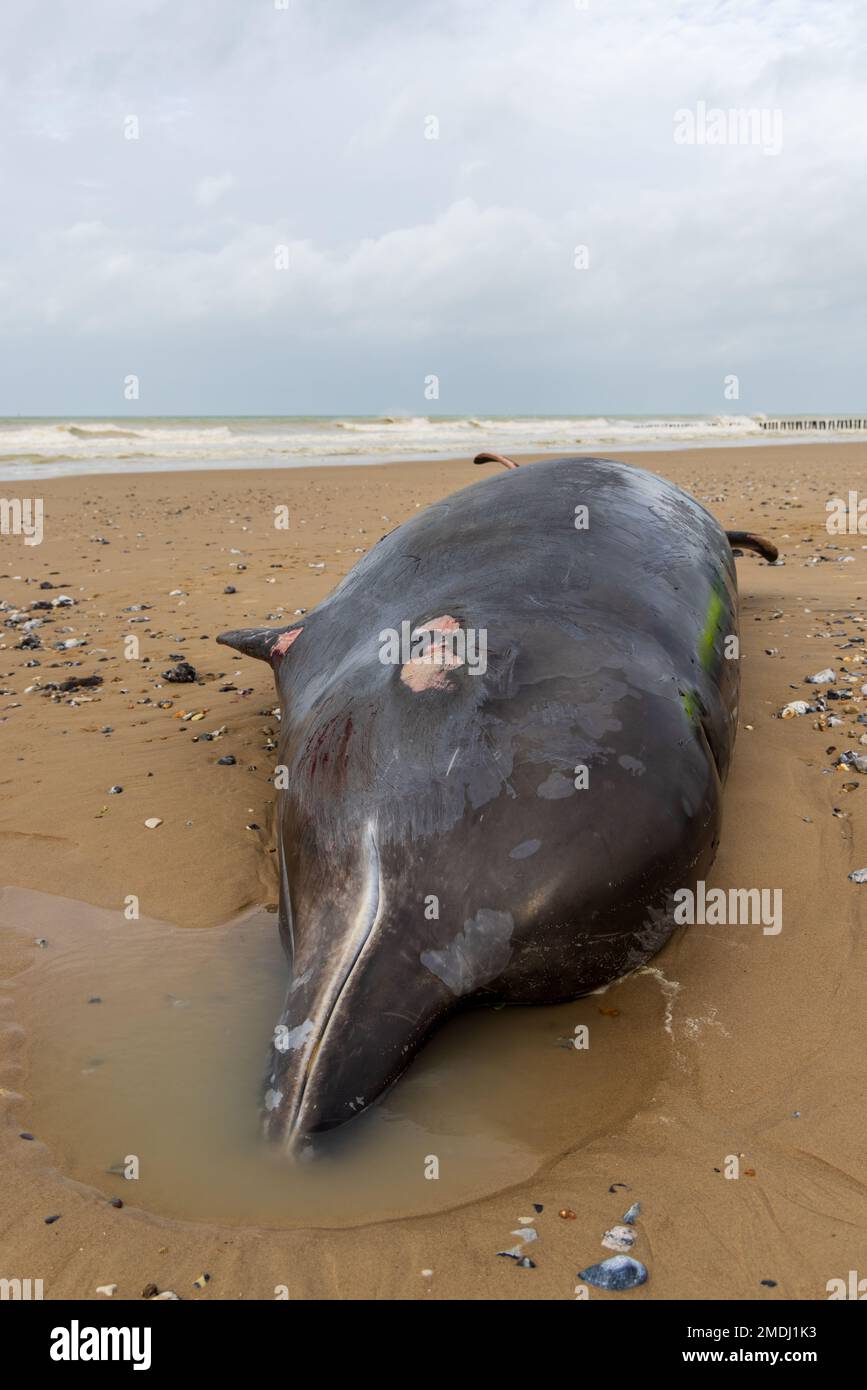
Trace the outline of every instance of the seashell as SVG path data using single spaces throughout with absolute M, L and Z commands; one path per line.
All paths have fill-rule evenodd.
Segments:
M 596 1287 L 609 1291 L 626 1291 L 637 1287 L 646 1282 L 648 1275 L 646 1267 L 640 1262 L 628 1256 L 617 1255 L 579 1271 L 577 1278 Z
M 624 1253 L 631 1249 L 637 1239 L 637 1233 L 627 1225 L 617 1225 L 605 1232 L 601 1242 L 604 1247 L 619 1253 Z

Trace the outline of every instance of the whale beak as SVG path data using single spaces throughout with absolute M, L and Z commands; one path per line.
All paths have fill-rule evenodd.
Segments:
M 361 951 L 344 976 L 343 970 L 304 968 L 301 960 L 288 990 L 284 1013 L 275 1029 L 270 1072 L 266 1083 L 264 1119 L 265 1134 L 293 1156 L 315 1146 L 315 1137 L 354 1118 L 388 1089 L 440 1020 L 454 1007 L 454 999 L 435 976 L 420 982 L 418 962 L 396 960 L 394 939 L 384 951 Z
M 384 893 L 382 869 L 373 828 L 369 825 L 360 845 L 351 903 L 328 898 L 321 882 L 306 898 L 318 904 L 310 918 L 286 922 L 284 931 L 293 959 L 293 971 L 282 1015 L 274 1031 L 271 1061 L 264 1098 L 265 1134 L 291 1153 L 302 1151 L 314 1137 L 355 1117 L 388 1088 L 439 1021 L 455 1008 L 456 998 L 437 976 L 420 968 L 417 938 L 404 921 L 392 915 Z

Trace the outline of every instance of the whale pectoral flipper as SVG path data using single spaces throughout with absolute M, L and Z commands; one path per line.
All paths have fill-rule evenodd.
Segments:
M 491 462 L 498 462 L 508 469 L 516 469 L 519 467 L 518 463 L 511 459 L 498 453 L 488 452 L 481 452 L 475 456 L 473 460 L 474 464 L 479 465 Z
M 303 627 L 296 624 L 281 628 L 254 628 L 229 631 L 217 636 L 216 641 L 220 644 L 231 647 L 251 657 L 269 662 L 283 656 L 288 649 L 302 632 Z
M 778 549 L 774 544 L 766 539 L 744 531 L 726 531 L 726 535 L 731 546 L 751 550 L 761 555 L 770 563 L 774 563 L 778 557 Z

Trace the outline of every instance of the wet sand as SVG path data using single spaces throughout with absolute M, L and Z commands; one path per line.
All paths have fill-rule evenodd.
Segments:
M 213 930 L 213 960 L 239 916 L 276 900 L 269 777 L 276 702 L 268 670 L 212 642 L 227 627 L 290 621 L 297 608 L 312 608 L 383 533 L 438 497 L 490 474 L 461 461 L 361 468 L 60 479 L 44 483 L 45 542 L 2 538 L 0 596 L 14 611 L 67 594 L 76 603 L 33 612 L 43 650 L 14 649 L 24 629 L 4 628 L 0 729 L 5 794 L 0 815 L 0 883 L 31 893 L 4 895 L 0 934 L 0 1092 L 4 1177 L 0 1201 L 0 1277 L 43 1279 L 46 1298 L 94 1297 L 97 1285 L 117 1283 L 117 1298 L 136 1298 L 150 1281 L 191 1298 L 270 1298 L 285 1284 L 292 1298 L 573 1298 L 577 1271 L 608 1254 L 600 1239 L 634 1201 L 642 1203 L 633 1253 L 649 1267 L 649 1283 L 622 1298 L 824 1298 L 826 1282 L 862 1265 L 866 1226 L 862 976 L 866 890 L 846 877 L 867 864 L 867 776 L 832 770 L 839 751 L 860 748 L 867 697 L 833 705 L 841 726 L 818 728 L 816 715 L 779 720 L 782 705 L 818 693 L 803 678 L 827 666 L 861 672 L 858 647 L 841 649 L 847 637 L 865 636 L 867 536 L 826 534 L 824 501 L 858 487 L 867 473 L 867 445 L 808 445 L 623 455 L 684 485 L 728 526 L 759 531 L 780 545 L 784 566 L 740 559 L 742 681 L 740 726 L 713 886 L 782 888 L 785 925 L 776 937 L 756 926 L 694 927 L 679 931 L 646 972 L 574 1006 L 533 1013 L 533 1025 L 480 1017 L 465 1032 L 474 1074 L 458 1084 L 459 1058 L 444 1037 L 441 1056 L 423 1064 L 460 1098 L 461 1123 L 491 1135 L 491 1169 L 420 1208 L 406 1186 L 419 1150 L 398 1143 L 371 1166 L 406 1199 L 358 1225 L 364 1202 L 310 1194 L 310 1211 L 246 1226 L 223 1205 L 220 1223 L 185 1219 L 182 1184 L 165 1171 L 146 1202 L 145 1185 L 98 1175 L 78 1054 L 93 1038 L 85 988 L 108 1001 L 115 981 L 140 1028 L 149 1021 L 122 963 L 87 981 L 100 962 L 100 916 L 41 902 L 34 892 L 117 912 L 135 894 L 144 920 Z M 139 994 L 181 995 L 184 971 L 157 937 L 142 956 Z M 518 1145 L 527 1142 L 518 1111 L 542 1114 L 531 1176 L 494 1158 L 497 1125 Z M 591 1016 L 605 1032 L 605 1055 L 565 1050 L 557 1041 Z M 534 1218 L 533 1270 L 500 1257 L 524 1218 Z M 169 685 L 160 675 L 180 659 L 193 663 L 202 683 Z M 100 674 L 100 686 L 40 694 L 48 683 Z M 174 1110 L 158 1096 L 142 1106 L 172 1132 Z M 51 956 L 74 948 L 76 921 L 82 938 L 70 977 Z M 409 1074 L 388 1102 L 413 1116 Z M 143 1058 L 131 1057 L 120 1084 L 140 1085 Z M 66 1119 L 55 1118 L 51 1090 L 70 1093 Z M 212 1136 L 196 1161 L 219 1170 Z M 138 636 L 140 660 L 124 659 L 124 637 Z M 274 529 L 274 507 L 288 507 L 289 530 Z M 723 1176 L 728 1156 L 741 1156 L 738 1180 Z M 480 1112 L 479 1096 L 498 1089 L 496 1104 Z M 525 1077 L 513 1077 L 523 1047 L 529 1058 Z M 52 1047 L 68 1070 L 51 1076 Z M 122 1183 L 122 1210 L 107 1205 Z

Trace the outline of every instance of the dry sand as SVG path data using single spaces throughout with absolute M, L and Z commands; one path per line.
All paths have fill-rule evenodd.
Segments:
M 0 1092 L 4 1178 L 0 1200 L 0 1277 L 43 1278 L 46 1298 L 94 1297 L 97 1284 L 117 1283 L 119 1298 L 137 1298 L 148 1281 L 196 1298 L 271 1298 L 280 1284 L 295 1298 L 572 1298 L 578 1269 L 607 1255 L 599 1240 L 633 1200 L 642 1203 L 635 1254 L 649 1266 L 649 1283 L 625 1298 L 824 1299 L 827 1281 L 864 1267 L 866 1229 L 863 992 L 867 891 L 846 876 L 867 864 L 867 777 L 831 771 L 835 749 L 857 749 L 867 698 L 843 705 L 843 726 L 820 730 L 815 716 L 775 718 L 787 701 L 816 695 L 803 677 L 828 666 L 862 671 L 858 648 L 839 649 L 848 635 L 866 636 L 867 536 L 826 534 L 824 501 L 858 487 L 867 475 L 867 445 L 798 446 L 626 454 L 625 461 L 660 472 L 695 494 L 727 527 L 757 530 L 778 542 L 786 564 L 771 568 L 750 555 L 739 561 L 742 658 L 741 722 L 713 885 L 783 888 L 785 926 L 777 937 L 752 926 L 694 927 L 677 933 L 636 987 L 661 996 L 654 1034 L 633 1032 L 627 1007 L 606 1020 L 624 1034 L 623 1058 L 651 1054 L 655 1081 L 625 1117 L 601 1089 L 596 1133 L 549 1156 L 531 1182 L 452 1211 L 345 1230 L 279 1232 L 167 1222 L 64 1181 L 44 1145 L 17 1137 L 28 1125 L 28 1040 L 17 1019 L 34 947 L 7 933 L 1 939 Z M 432 501 L 489 473 L 457 461 L 356 468 L 75 478 L 44 482 L 45 540 L 39 548 L 2 538 L 0 596 L 15 608 L 68 593 L 76 604 L 43 613 L 42 651 L 16 650 L 21 631 L 4 628 L 0 729 L 4 794 L 0 819 L 0 881 L 116 909 L 133 892 L 145 916 L 188 926 L 224 924 L 248 906 L 277 898 L 271 837 L 271 673 L 208 640 L 227 627 L 290 621 L 296 608 L 312 608 L 383 533 Z M 542 1204 L 532 1271 L 496 1257 L 533 1203 Z M 102 675 L 103 685 L 51 698 L 37 688 L 76 675 Z M 179 656 L 193 663 L 204 683 L 172 686 L 160 678 Z M 139 637 L 141 661 L 124 659 L 126 634 Z M 722 1176 L 728 1155 L 742 1155 L 739 1180 Z M 289 507 L 289 531 L 274 529 L 274 507 Z M 194 742 L 196 732 L 224 727 L 218 742 Z M 51 643 L 81 637 L 83 645 L 58 654 Z M 203 1293 L 190 1286 L 204 1269 L 212 1276 Z M 611 1099 L 623 1088 L 616 1071 L 606 1081 Z M 201 722 L 177 717 L 205 709 Z

